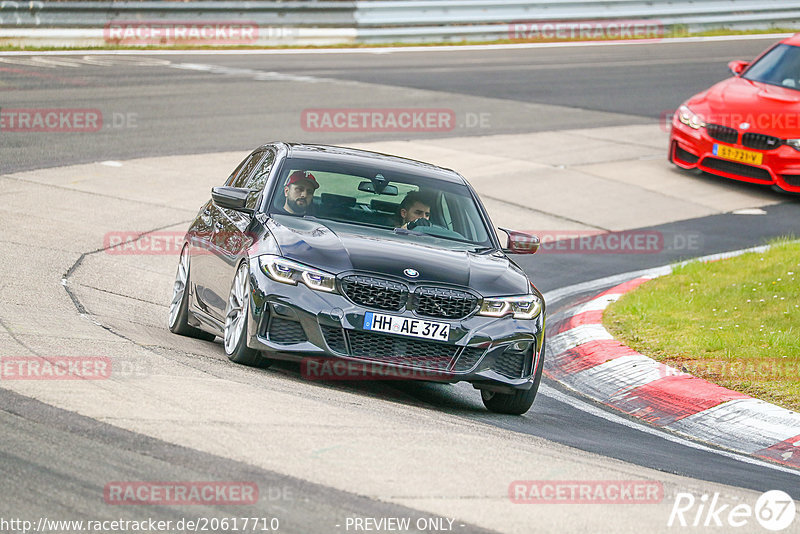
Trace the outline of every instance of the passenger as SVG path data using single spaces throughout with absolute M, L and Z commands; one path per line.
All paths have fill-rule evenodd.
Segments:
M 430 226 L 429 222 L 432 203 L 428 196 L 419 191 L 409 191 L 401 203 L 399 209 L 399 227 L 406 229 L 412 229 L 417 226 Z
M 290 214 L 299 215 L 305 215 L 309 210 L 312 204 L 314 192 L 319 186 L 313 174 L 306 171 L 299 170 L 292 173 L 287 180 L 284 189 L 285 201 L 283 210 Z

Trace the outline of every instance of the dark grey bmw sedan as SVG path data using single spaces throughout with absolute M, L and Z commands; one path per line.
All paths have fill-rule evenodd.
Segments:
M 497 413 L 524 414 L 532 405 L 541 379 L 543 363 L 545 302 L 540 292 L 508 254 L 535 253 L 539 244 L 536 236 L 509 229 L 506 249 L 500 244 L 487 213 L 472 187 L 456 172 L 417 161 L 371 152 L 331 146 L 271 143 L 254 150 L 212 194 L 188 229 L 180 258 L 169 315 L 169 329 L 175 333 L 210 340 L 220 335 L 228 358 L 241 364 L 264 365 L 275 359 L 300 361 L 304 374 L 312 378 L 400 378 L 444 382 L 467 381 L 480 391 L 485 407 Z

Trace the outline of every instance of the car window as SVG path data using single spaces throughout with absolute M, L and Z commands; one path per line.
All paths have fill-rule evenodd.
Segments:
M 234 170 L 229 176 L 226 180 L 224 185 L 229 187 L 247 161 L 248 162 L 251 157 L 249 154 L 245 159 L 240 162 Z
M 743 77 L 749 80 L 800 90 L 800 47 L 783 44 L 776 46 L 764 55 L 746 71 Z
M 490 246 L 491 239 L 472 193 L 466 185 L 425 176 L 401 173 L 379 168 L 347 168 L 346 164 L 317 161 L 310 159 L 287 158 L 283 165 L 272 195 L 270 213 L 312 215 L 319 219 L 393 230 L 410 230 L 417 234 L 448 240 Z M 287 184 L 292 176 L 311 176 L 318 186 L 309 200 L 301 202 L 302 210 L 297 211 L 288 196 L 294 194 Z M 402 220 L 400 208 L 423 199 L 429 212 L 428 221 Z M 406 215 L 420 211 L 417 206 L 415 210 L 405 209 Z
M 251 189 L 260 191 L 265 185 L 273 165 L 275 158 L 275 154 L 271 151 L 267 151 L 266 157 L 263 160 L 258 166 L 258 170 L 253 175 L 247 182 L 245 187 Z
M 227 186 L 242 188 L 247 187 L 247 179 L 264 154 L 263 150 L 254 153 L 244 160 L 233 174 L 231 175 L 226 183 Z
M 446 200 L 446 198 L 443 194 L 440 198 L 441 212 L 442 221 L 444 225 L 448 228 L 452 230 L 453 228 L 453 222 L 452 217 L 450 214 L 449 204 Z

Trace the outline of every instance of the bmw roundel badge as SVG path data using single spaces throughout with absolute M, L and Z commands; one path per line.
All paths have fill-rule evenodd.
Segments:
M 403 271 L 405 275 L 411 278 L 415 278 L 419 276 L 420 273 L 414 269 L 408 268 Z

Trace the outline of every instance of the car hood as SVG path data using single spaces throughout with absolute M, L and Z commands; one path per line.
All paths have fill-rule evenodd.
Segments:
M 776 136 L 782 138 L 793 138 L 800 137 L 800 91 L 793 89 L 751 81 L 737 76 L 716 84 L 706 91 L 691 98 L 687 104 L 694 112 L 702 116 L 705 122 L 723 125 L 739 129 Z M 742 128 L 741 123 L 748 123 L 749 128 Z
M 524 294 L 529 292 L 529 281 L 522 270 L 502 254 L 481 254 L 461 249 L 453 249 L 412 242 L 417 236 L 396 235 L 386 230 L 360 227 L 320 220 L 287 216 L 276 216 L 268 221 L 268 228 L 276 240 L 283 256 L 305 264 L 336 274 L 349 271 L 368 272 L 397 278 L 416 283 L 429 282 L 469 287 L 485 296 Z M 416 278 L 411 278 L 404 274 L 405 269 L 415 269 L 420 275 Z

